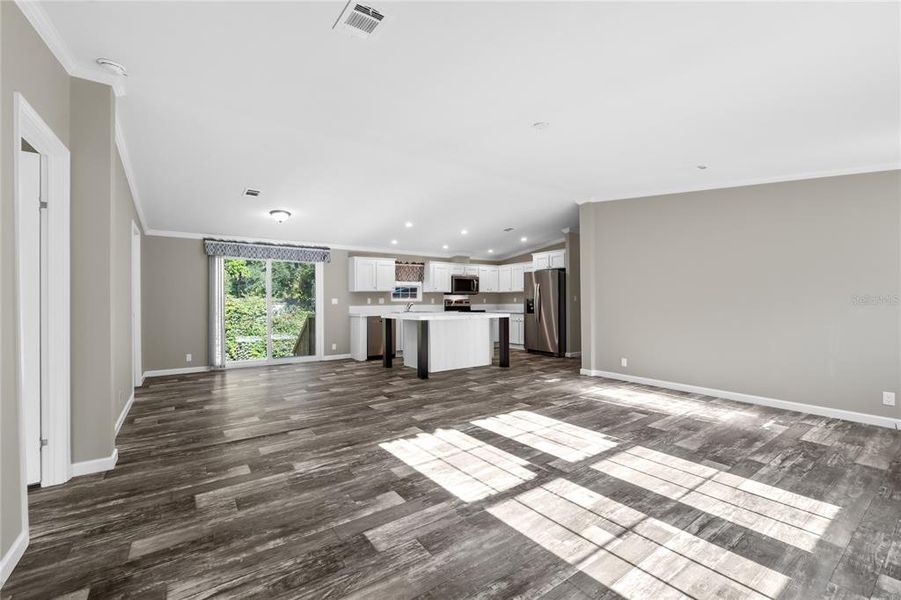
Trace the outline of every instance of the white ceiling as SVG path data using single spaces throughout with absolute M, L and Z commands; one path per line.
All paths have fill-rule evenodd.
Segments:
M 88 67 L 100 55 L 122 62 L 130 72 L 117 111 L 149 229 L 311 242 L 443 255 L 506 256 L 560 238 L 562 228 L 578 225 L 577 202 L 899 167 L 899 5 L 895 3 L 735 3 L 387 2 L 373 0 L 370 4 L 391 18 L 376 39 L 362 40 L 331 30 L 344 3 L 178 2 L 45 2 L 41 4 L 75 60 Z M 289 209 L 295 217 L 279 226 L 266 215 L 273 208 Z M 264 190 L 258 200 L 240 197 L 247 186 Z M 530 127 L 537 120 L 551 123 L 543 132 Z

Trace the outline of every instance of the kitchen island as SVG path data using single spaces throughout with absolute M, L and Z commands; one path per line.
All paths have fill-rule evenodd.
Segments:
M 416 368 L 418 377 L 426 380 L 430 373 L 490 365 L 494 354 L 494 346 L 491 335 L 491 320 L 499 319 L 499 367 L 509 367 L 509 313 L 449 312 L 400 312 L 383 315 L 385 348 L 394 348 L 394 321 L 399 321 L 398 334 L 403 336 L 403 366 Z M 390 369 L 393 365 L 393 354 L 386 351 L 383 355 L 383 366 Z

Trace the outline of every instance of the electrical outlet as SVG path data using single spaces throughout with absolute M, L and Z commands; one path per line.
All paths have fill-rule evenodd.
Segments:
M 332 298 L 331 300 L 331 304 L 333 305 L 337 305 L 338 303 L 338 298 Z
M 435 303 L 435 299 L 433 297 L 431 300 L 431 304 L 434 304 Z
M 628 359 L 626 358 L 621 358 L 621 367 L 628 367 Z
M 192 362 L 192 354 L 188 353 L 187 355 L 186 353 L 186 362 L 188 363 Z
M 883 392 L 883 397 L 882 401 L 884 405 L 895 406 L 895 392 Z
M 367 304 L 371 304 L 371 298 L 368 298 L 367 296 L 366 302 L 367 300 Z
M 332 343 L 331 346 L 331 350 L 336 350 L 337 346 L 337 344 L 336 343 Z

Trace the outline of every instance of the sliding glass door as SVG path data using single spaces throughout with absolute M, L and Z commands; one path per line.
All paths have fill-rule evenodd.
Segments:
M 234 258 L 224 258 L 223 263 L 225 355 L 228 363 L 267 362 L 316 356 L 316 266 L 312 263 Z

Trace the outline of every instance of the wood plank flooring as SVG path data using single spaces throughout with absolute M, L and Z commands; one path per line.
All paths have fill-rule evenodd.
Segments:
M 3 599 L 50 598 L 471 598 L 610 599 L 623 597 L 901 599 L 901 433 L 887 429 L 578 375 L 578 362 L 512 352 L 511 369 L 491 367 L 436 374 L 420 381 L 413 370 L 345 360 L 151 379 L 140 391 L 118 439 L 119 463 L 115 470 L 30 493 L 31 545 L 0 595 Z

